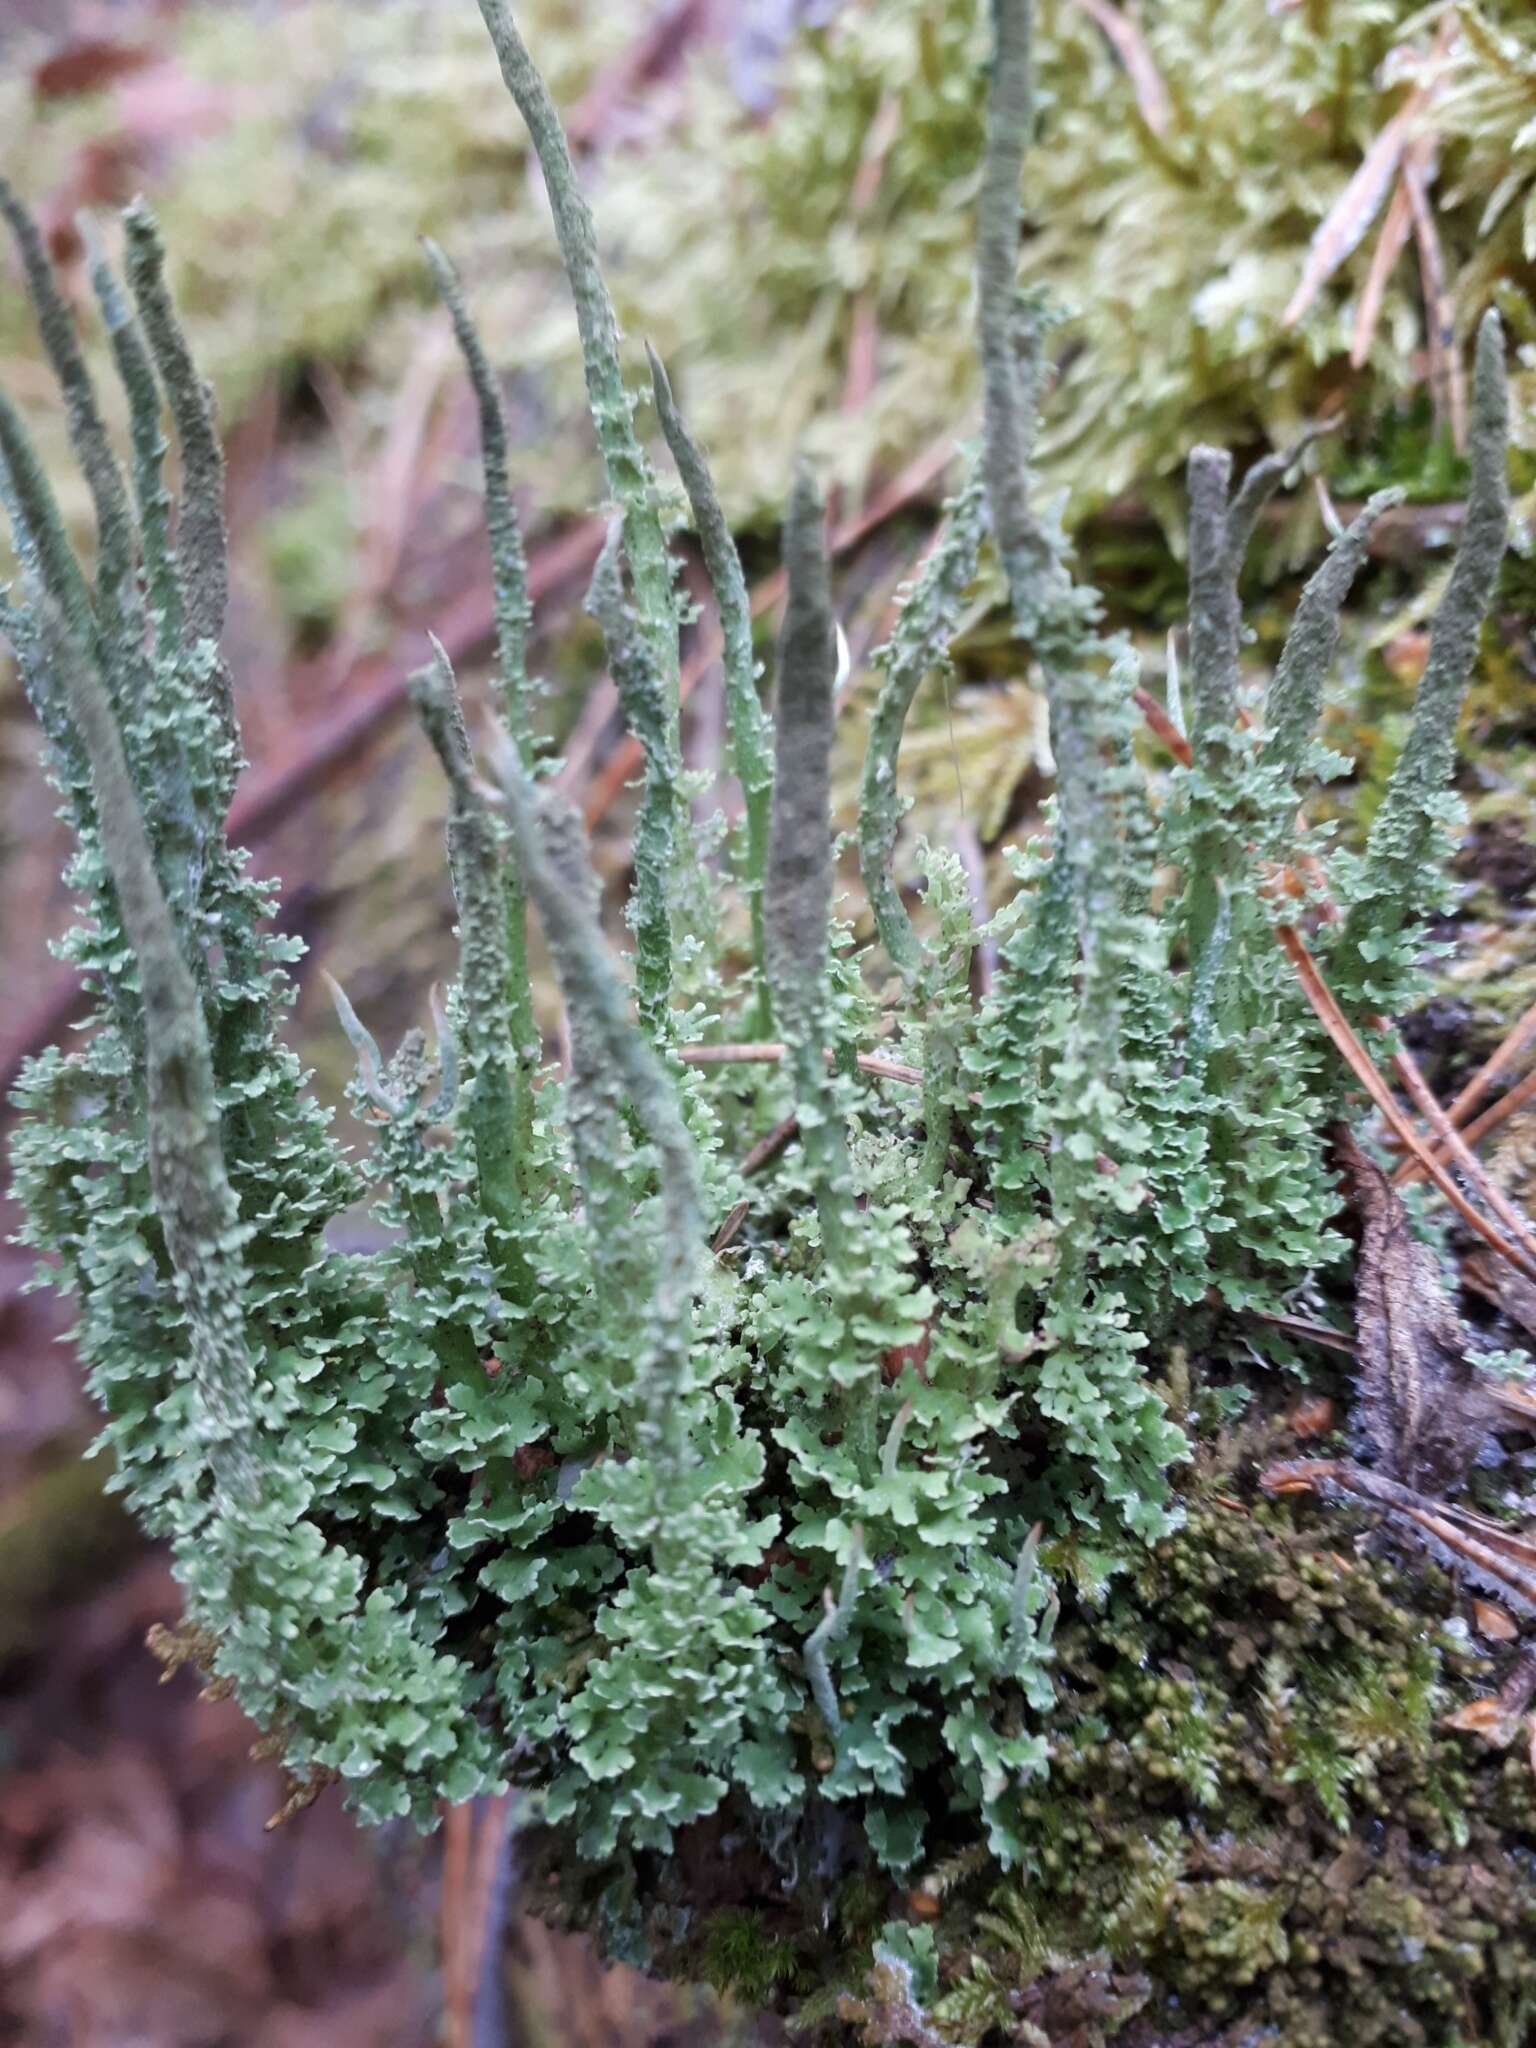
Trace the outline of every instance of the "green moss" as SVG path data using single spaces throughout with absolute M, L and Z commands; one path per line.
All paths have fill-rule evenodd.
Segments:
M 718 1992 L 727 1993 L 755 2008 L 770 2006 L 787 1991 L 804 1989 L 805 1968 L 790 1944 L 772 1934 L 761 1915 L 734 1909 L 711 1917 L 699 1949 L 699 1976 Z
M 956 2039 L 978 2040 L 996 2018 L 999 1985 L 1018 1996 L 1098 1954 L 1150 1984 L 1144 2016 L 1124 2034 L 1110 2029 L 1083 2038 L 1134 2041 L 1195 2013 L 1233 2042 L 1270 2029 L 1291 2048 L 1330 2044 L 1500 2042 L 1536 1991 L 1536 1902 L 1528 1880 L 1536 1844 L 1536 1783 L 1523 1756 L 1506 1758 L 1442 1727 L 1445 1710 L 1487 1677 L 1483 1658 L 1442 1626 L 1452 1612 L 1449 1589 L 1433 1575 L 1405 1578 L 1378 1555 L 1343 1561 L 1339 1524 L 1298 1535 L 1261 1507 L 1248 1514 L 1201 1506 L 1090 1630 L 1068 1622 L 1059 1640 L 1082 1710 L 1074 1733 L 1058 1744 L 1053 1777 L 1033 1794 L 1025 1830 L 1038 1844 L 1031 1874 L 996 1891 L 989 1910 L 950 1906 L 940 1927 L 952 1987 L 937 2009 Z M 1186 1767 L 1188 1714 L 1170 1708 L 1199 1694 L 1206 1708 L 1201 1754 L 1213 1760 L 1216 1782 L 1204 1807 L 1190 1796 Z

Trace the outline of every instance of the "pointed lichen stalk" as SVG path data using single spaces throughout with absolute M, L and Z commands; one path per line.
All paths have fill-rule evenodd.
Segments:
M 71 548 L 56 503 L 20 414 L 6 395 L 0 391 L 0 482 L 4 485 L 6 513 L 14 529 L 14 546 L 29 594 L 46 592 L 72 630 L 88 636 L 95 626 L 90 589 Z
M 949 507 L 940 537 L 924 568 L 905 595 L 890 641 L 872 657 L 884 676 L 871 721 L 860 790 L 859 839 L 861 871 L 879 936 L 893 963 L 909 984 L 922 963 L 923 951 L 890 870 L 900 821 L 907 806 L 900 795 L 897 775 L 902 736 L 917 690 L 930 674 L 948 675 L 950 645 L 958 628 L 961 603 L 975 576 L 986 511 L 985 482 L 978 465 Z
M 620 334 L 613 306 L 600 270 L 594 221 L 577 177 L 560 119 L 544 82 L 530 56 L 506 0 L 478 0 L 506 83 L 527 125 L 543 174 L 578 321 L 590 407 L 611 494 L 620 509 L 641 627 L 666 693 L 670 745 L 679 746 L 678 612 L 672 564 L 659 511 L 654 475 L 634 429 L 631 397 L 625 385 L 619 355 Z
M 813 1166 L 826 1258 L 835 1265 L 846 1257 L 851 1185 L 845 1132 L 824 1058 L 827 1023 L 828 926 L 833 878 L 830 827 L 830 758 L 837 656 L 821 496 L 807 467 L 797 467 L 784 527 L 783 553 L 789 596 L 780 640 L 775 711 L 776 751 L 771 834 L 766 875 L 766 951 L 773 1007 L 789 1049 L 804 1141 Z
M 551 823 L 508 740 L 500 734 L 491 757 L 531 896 L 553 952 L 563 1000 L 590 1039 L 593 1057 L 607 1064 L 657 1155 L 662 1201 L 653 1252 L 655 1277 L 639 1379 L 646 1409 L 645 1435 L 668 1479 L 674 1478 L 682 1462 L 690 1376 L 691 1319 L 701 1227 L 697 1161 L 670 1075 L 629 1017 L 628 992 L 615 970 L 593 909 L 591 884 L 572 890 L 568 871 L 580 848 L 569 822 Z M 605 1136 L 614 1134 L 614 1122 L 604 1119 Z
M 159 881 L 110 704 L 61 615 L 44 612 L 45 652 L 90 764 L 103 851 L 112 873 L 124 928 L 134 952 L 143 1007 L 146 1117 L 152 1190 L 186 1317 L 200 1416 L 197 1433 L 220 1507 L 251 1507 L 259 1495 L 253 1365 L 247 1336 L 238 1210 L 224 1165 L 216 1088 L 200 996 Z
M 614 520 L 595 565 L 584 607 L 602 630 L 610 670 L 628 726 L 643 752 L 644 784 L 633 840 L 634 891 L 629 914 L 635 937 L 636 993 L 641 1017 L 654 1040 L 664 1037 L 672 978 L 671 886 L 679 824 L 677 792 L 681 763 L 676 749 L 664 678 L 655 663 L 652 640 L 625 596 L 622 579 L 621 524 Z
M 1020 305 L 1016 270 L 1022 219 L 1019 183 L 1034 119 L 1032 79 L 1032 0 L 993 0 L 994 46 L 977 225 L 978 342 L 983 383 L 983 465 L 994 541 L 1005 574 L 1016 634 L 1031 647 L 1042 671 L 1058 775 L 1059 816 L 1072 888 L 1078 950 L 1082 961 L 1084 1021 L 1097 1067 L 1111 1077 L 1120 1064 L 1116 935 L 1126 899 L 1124 824 L 1116 769 L 1126 758 L 1131 719 L 1122 677 L 1113 665 L 1104 673 L 1106 647 L 1101 636 L 1102 601 L 1096 591 L 1073 580 L 1059 539 L 1043 530 L 1031 507 L 1029 483 L 1040 350 L 1039 319 Z
M 1470 439 L 1471 480 L 1466 518 L 1451 577 L 1432 621 L 1427 662 L 1419 683 L 1409 735 L 1370 827 L 1360 882 L 1349 906 L 1330 975 L 1337 993 L 1392 1016 L 1412 986 L 1411 936 L 1439 892 L 1448 786 L 1454 762 L 1456 729 L 1508 538 L 1509 502 L 1506 461 L 1509 421 L 1504 335 L 1497 311 L 1488 310 L 1478 330 Z
M 1239 581 L 1247 552 L 1264 507 L 1325 427 L 1308 427 L 1288 449 L 1271 453 L 1252 464 L 1235 494 L 1230 492 L 1232 461 L 1228 451 L 1201 445 L 1192 450 L 1188 462 L 1189 640 L 1191 700 L 1190 739 L 1197 743 L 1231 731 L 1237 723 L 1239 666 L 1242 627 Z
M 726 711 L 733 767 L 742 789 L 746 818 L 746 853 L 743 886 L 749 902 L 757 983 L 756 1029 L 766 1037 L 772 1026 L 766 959 L 764 889 L 771 822 L 773 730 L 758 694 L 750 603 L 740 558 L 704 453 L 690 433 L 675 402 L 666 370 L 654 350 L 648 350 L 655 398 L 663 430 L 689 500 L 720 618 Z
M 1021 213 L 1019 190 L 1025 152 L 1032 139 L 1034 116 L 1032 69 L 1032 0 L 991 0 L 993 27 L 992 65 L 977 221 L 976 254 L 979 350 L 981 362 L 985 432 L 983 466 L 994 536 L 1016 612 L 1029 609 L 1024 600 L 1033 578 L 1050 566 L 1050 551 L 1029 504 L 1028 476 L 1033 444 L 1040 341 L 1035 317 L 1021 318 L 1017 281 Z
M 80 223 L 85 241 L 92 286 L 106 326 L 118 374 L 129 399 L 134 489 L 144 573 L 158 652 L 162 659 L 172 659 L 182 649 L 183 595 L 170 537 L 171 498 L 163 474 L 167 445 L 161 426 L 161 396 L 150 355 L 89 220 L 83 216 Z
M 441 296 L 448 309 L 475 396 L 481 440 L 486 526 L 490 552 L 502 715 L 527 770 L 533 771 L 536 742 L 532 720 L 533 688 L 527 668 L 527 642 L 532 620 L 523 538 L 511 490 L 506 419 L 500 393 L 456 271 L 444 252 L 429 239 L 424 245 Z M 520 1157 L 530 1149 L 533 1117 L 533 1078 L 541 1056 L 528 971 L 526 898 L 515 858 L 507 858 L 503 867 L 507 969 L 507 1025 L 512 1051 L 514 1139 Z
M 166 393 L 181 450 L 182 494 L 176 545 L 187 588 L 186 627 L 190 642 L 216 641 L 223 628 L 228 589 L 227 545 L 223 507 L 225 465 L 210 388 L 196 368 L 165 282 L 164 251 L 156 221 L 143 202 L 136 202 L 125 211 L 128 278 Z
M 820 1287 L 830 1305 L 839 1355 L 812 1370 L 829 1375 L 818 1396 L 832 1391 L 858 1471 L 869 1479 L 877 1468 L 882 1380 L 879 1357 L 868 1341 L 884 1310 L 872 1218 L 860 1213 L 840 1085 L 828 1066 L 830 925 L 833 880 L 830 768 L 838 655 L 821 496 L 807 466 L 798 465 L 784 524 L 783 555 L 788 595 L 779 646 L 775 712 L 776 758 L 766 893 L 767 957 L 774 1012 L 786 1042 L 799 1127 L 815 1203 L 821 1250 Z
M 1265 456 L 1251 466 L 1235 492 L 1231 490 L 1232 461 L 1228 451 L 1201 445 L 1192 450 L 1188 463 L 1189 659 L 1189 736 L 1197 772 L 1189 788 L 1184 922 L 1190 959 L 1203 959 L 1216 921 L 1219 894 L 1246 869 L 1253 824 L 1245 768 L 1252 744 L 1240 730 L 1239 682 L 1242 623 L 1239 584 L 1247 551 L 1264 507 L 1322 429 L 1309 427 L 1289 449 Z
M 10 227 L 20 253 L 44 348 L 63 395 L 70 441 L 91 496 L 97 527 L 96 595 L 103 635 L 111 646 L 119 615 L 118 606 L 131 603 L 134 542 L 133 527 L 125 487 L 69 315 L 58 290 L 37 226 L 5 180 L 0 177 L 0 210 Z
M 594 1289 L 607 1341 L 623 1350 L 638 1302 L 643 1300 L 649 1253 L 633 1223 L 633 1198 L 626 1174 L 624 1110 L 627 1099 L 619 1067 L 609 1057 L 607 1034 L 599 1020 L 574 1001 L 566 1005 L 571 1067 L 566 1115 L 593 1269 Z M 601 888 L 577 814 L 567 806 L 547 801 L 539 808 L 538 823 L 550 868 L 588 931 L 601 931 Z
M 410 677 L 412 702 L 448 780 L 450 793 L 449 854 L 460 923 L 460 956 L 469 1072 L 468 1115 L 475 1149 L 480 1199 L 487 1214 L 504 1234 L 514 1232 L 520 1219 L 518 1115 L 510 1074 L 513 1045 L 509 1014 L 504 890 L 495 818 L 477 778 L 452 668 L 445 650 L 434 639 L 432 663 Z
M 835 1599 L 829 1587 L 825 1592 L 823 1617 L 804 1644 L 803 1659 L 810 1688 L 828 1735 L 835 1745 L 841 1737 L 843 1723 L 827 1654 L 846 1634 L 857 1601 L 864 1562 L 862 1529 L 855 1524 L 839 1591 Z
M 485 489 L 485 522 L 490 547 L 502 717 L 528 769 L 533 767 L 532 691 L 527 666 L 527 641 L 532 621 L 524 545 L 511 490 L 507 425 L 500 392 L 466 300 L 461 279 L 444 251 L 430 238 L 423 243 L 441 297 L 448 310 L 474 393 L 479 424 Z
M 1281 772 L 1293 794 L 1300 796 L 1299 786 L 1318 728 L 1326 679 L 1338 645 L 1342 607 L 1365 559 L 1372 533 L 1379 519 L 1402 500 L 1402 490 L 1392 489 L 1373 494 L 1351 525 L 1333 540 L 1324 561 L 1305 585 L 1265 697 L 1262 723 L 1265 763 Z

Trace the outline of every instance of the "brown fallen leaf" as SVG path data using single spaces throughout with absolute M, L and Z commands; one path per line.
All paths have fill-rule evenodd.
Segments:
M 1329 1891 L 1340 1894 L 1350 1891 L 1373 1869 L 1376 1859 L 1365 1845 L 1357 1841 L 1345 1847 L 1324 1872 L 1322 1882 Z
M 1347 1132 L 1341 1132 L 1336 1148 L 1363 1231 L 1356 1277 L 1356 1351 L 1360 1376 L 1361 1418 L 1384 1473 L 1408 1485 L 1440 1492 L 1465 1474 L 1483 1426 L 1462 1321 L 1444 1290 L 1435 1253 L 1412 1235 L 1406 1210 L 1387 1174 L 1368 1158 Z
M 1336 1413 L 1334 1403 L 1325 1396 L 1312 1396 L 1300 1400 L 1289 1413 L 1287 1420 L 1291 1432 L 1299 1438 L 1307 1439 L 1327 1435 L 1336 1427 Z
M 1468 1703 L 1443 1717 L 1441 1725 L 1446 1729 L 1480 1736 L 1490 1747 L 1505 1748 L 1512 1740 L 1520 1725 L 1518 1719 L 1513 1719 L 1504 1711 L 1497 1696 L 1490 1695 Z
M 1509 1611 L 1495 1601 L 1474 1597 L 1472 1608 L 1474 1624 L 1479 1633 L 1492 1640 L 1506 1642 L 1516 1640 L 1519 1634 L 1518 1625 Z
M 33 91 L 39 99 L 72 97 L 96 91 L 157 60 L 154 52 L 145 46 L 104 36 L 83 36 L 63 44 L 35 67 L 32 76 Z

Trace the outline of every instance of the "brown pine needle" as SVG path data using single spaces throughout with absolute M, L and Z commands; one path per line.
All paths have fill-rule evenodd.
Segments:
M 1368 275 L 1359 300 L 1351 339 L 1350 362 L 1355 370 L 1363 367 L 1368 358 L 1375 335 L 1390 276 L 1405 248 L 1413 229 L 1413 203 L 1405 183 L 1399 178 L 1374 249 Z
M 1394 1068 L 1413 1102 L 1430 1125 L 1432 1136 L 1425 1149 L 1450 1154 L 1473 1191 L 1536 1265 L 1536 1239 L 1525 1217 L 1487 1172 L 1448 1117 L 1406 1048 L 1394 1053 Z
M 1192 766 L 1193 752 L 1187 737 L 1181 733 L 1171 717 L 1144 686 L 1138 686 L 1133 692 L 1133 699 L 1142 713 L 1148 727 L 1184 767 Z
M 798 1117 L 790 1114 L 754 1144 L 742 1160 L 741 1171 L 743 1177 L 750 1177 L 761 1170 L 787 1148 L 797 1136 L 799 1131 Z
M 1420 90 L 1384 125 L 1316 232 L 1306 256 L 1301 279 L 1281 318 L 1282 327 L 1292 328 L 1309 309 L 1322 287 L 1362 240 L 1396 178 L 1413 121 L 1423 96 Z
M 1466 1124 L 1476 1106 L 1491 1086 L 1536 1040 L 1536 1003 L 1533 1003 L 1517 1021 L 1495 1050 L 1466 1084 L 1453 1101 L 1448 1111 L 1451 1121 L 1459 1127 Z
M 1457 26 L 1455 10 L 1447 9 L 1436 33 L 1428 81 L 1415 87 L 1398 112 L 1387 121 L 1314 235 L 1304 262 L 1301 280 L 1281 318 L 1282 327 L 1293 327 L 1305 314 L 1324 285 L 1360 243 L 1392 187 L 1413 138 L 1414 125 L 1433 96 L 1438 80 L 1433 75 L 1448 52 Z
M 1527 1075 L 1465 1128 L 1463 1135 L 1468 1145 L 1475 1146 L 1493 1130 L 1536 1098 L 1536 1068 Z
M 1408 194 L 1419 256 L 1424 304 L 1429 375 L 1437 426 L 1448 426 L 1456 452 L 1465 452 L 1467 428 L 1467 401 L 1464 368 L 1455 338 L 1454 307 L 1429 188 L 1433 161 L 1432 139 L 1421 136 L 1410 145 L 1403 158 L 1401 184 Z
M 1446 1112 L 1450 1122 L 1459 1129 L 1468 1126 L 1475 1110 L 1493 1085 L 1536 1040 L 1536 1004 L 1532 1004 L 1516 1022 L 1500 1043 L 1453 1099 Z M 1421 1177 L 1417 1161 L 1407 1160 L 1398 1167 L 1393 1177 L 1397 1185 L 1405 1185 Z
M 751 1210 L 751 1202 L 745 1198 L 735 1204 L 722 1222 L 711 1244 L 711 1254 L 717 1257 L 734 1243 Z
M 1098 26 L 1120 60 L 1131 83 L 1139 111 L 1149 130 L 1158 137 L 1164 136 L 1172 125 L 1173 111 L 1168 91 L 1138 24 L 1107 0 L 1076 0 L 1081 9 Z
M 1252 1309 L 1247 1312 L 1255 1319 L 1276 1328 L 1298 1340 L 1353 1356 L 1355 1351 L 1353 1339 L 1347 1333 L 1307 1318 L 1283 1313 Z
M 1536 1261 L 1502 1233 L 1471 1203 L 1438 1159 L 1429 1150 L 1398 1105 L 1389 1086 L 1377 1070 L 1334 997 L 1299 933 L 1292 926 L 1277 926 L 1276 937 L 1293 962 L 1304 992 L 1321 1024 L 1401 1143 L 1419 1160 L 1427 1176 L 1473 1230 L 1528 1278 L 1536 1279 Z

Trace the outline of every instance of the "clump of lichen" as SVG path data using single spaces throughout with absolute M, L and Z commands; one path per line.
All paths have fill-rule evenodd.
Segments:
M 86 922 L 69 942 L 97 1005 L 84 1045 L 31 1063 L 14 1158 L 31 1241 L 58 1258 L 131 1507 L 171 1547 L 202 1656 L 279 1742 L 305 1796 L 333 1781 L 374 1821 L 518 1784 L 543 1832 L 546 1899 L 643 1961 L 778 2000 L 818 1986 L 806 2012 L 926 2044 L 937 2026 L 1123 2027 L 1159 2003 L 1319 2002 L 1387 1909 L 1378 1896 L 1335 1942 L 1325 1907 L 1358 1829 L 1393 1815 L 1369 1876 L 1414 1927 L 1398 2002 L 1433 2009 L 1472 1923 L 1428 1882 L 1397 1903 L 1394 1875 L 1431 1856 L 1514 1856 L 1530 1816 L 1515 1794 L 1475 1836 L 1478 1795 L 1434 1733 L 1457 1655 L 1373 1571 L 1335 1563 L 1212 1486 L 1222 1417 L 1283 1384 L 1258 1335 L 1339 1294 L 1348 1259 L 1330 1131 L 1352 1104 L 1300 982 L 1374 1033 L 1421 990 L 1424 925 L 1444 897 L 1453 737 L 1508 534 L 1506 342 L 1495 312 L 1478 327 L 1465 530 L 1433 619 L 1413 718 L 1360 850 L 1310 840 L 1299 810 L 1337 766 L 1315 737 L 1342 607 L 1394 492 L 1370 499 L 1304 587 L 1264 702 L 1248 702 L 1238 579 L 1261 514 L 1314 437 L 1248 467 L 1204 445 L 1189 456 L 1189 710 L 1153 708 L 1180 764 L 1159 799 L 1140 766 L 1138 661 L 1041 501 L 1032 463 L 1048 321 L 1017 275 L 1034 100 L 1030 0 L 996 0 L 976 217 L 980 444 L 886 642 L 861 791 L 859 858 L 878 942 L 863 949 L 835 913 L 830 758 L 840 666 L 823 494 L 800 467 L 782 533 L 786 599 L 771 720 L 760 702 L 746 583 L 710 468 L 654 355 L 651 393 L 697 529 L 722 628 L 728 743 L 745 815 L 693 834 L 681 749 L 679 572 L 569 142 L 506 0 L 479 0 L 499 66 L 537 149 L 567 273 L 612 515 L 588 597 L 642 772 L 623 965 L 608 944 L 580 823 L 548 793 L 508 414 L 453 265 L 428 247 L 480 417 L 497 657 L 496 713 L 476 735 L 441 645 L 409 691 L 446 786 L 459 972 L 388 1058 L 338 987 L 368 1165 L 344 1157 L 281 1034 L 291 959 L 224 828 L 240 755 L 219 639 L 228 591 L 219 442 L 146 208 L 127 212 L 127 292 L 99 252 L 91 276 L 131 419 L 124 472 L 34 220 L 0 183 L 99 532 L 88 573 L 19 414 L 0 396 L 0 490 L 21 565 L 21 602 L 0 607 L 75 834 Z M 1050 716 L 1057 796 L 1009 904 L 981 921 L 958 855 L 919 843 L 920 893 L 901 887 L 900 737 L 917 691 L 942 672 L 986 549 Z M 542 926 L 568 1025 L 557 1066 L 534 1024 L 529 914 Z M 963 1952 L 941 1898 L 989 1858 L 1012 1876 Z M 161 406 L 177 431 L 182 487 L 173 523 Z M 374 1227 L 361 1248 L 331 1230 L 361 1198 Z M 1328 1848 L 1319 1904 L 1290 1895 Z M 987 940 L 996 970 L 978 1002 L 971 957 Z M 940 1927 L 902 1919 L 911 1885 Z
M 562 1860 L 559 1836 L 533 1827 L 523 1840 L 524 1879 L 537 1910 L 597 1932 L 615 1952 L 669 1976 L 700 1978 L 753 2004 L 792 2014 L 803 2037 L 967 2043 L 1010 2038 L 1037 2048 L 1275 2041 L 1292 2048 L 1518 2048 L 1536 2014 L 1536 1781 L 1521 1744 L 1507 1751 L 1443 1725 L 1451 1709 L 1488 1686 L 1495 1660 L 1464 1629 L 1449 1581 L 1361 1542 L 1360 1522 L 1298 1518 L 1229 1493 L 1259 1438 L 1246 1431 L 1203 1471 L 1185 1526 L 1150 1552 L 1134 1579 L 1079 1593 L 1057 1629 L 1061 1706 L 1050 1775 L 1024 1801 L 1030 1851 L 1022 1870 L 1003 1876 L 983 1845 L 958 1838 L 905 1890 L 838 1865 L 847 1843 L 785 1839 L 769 1857 L 759 1837 L 713 1824 L 682 1836 L 668 1865 L 576 1873 Z M 691 1872 L 709 1869 L 713 1907 L 691 1888 Z

